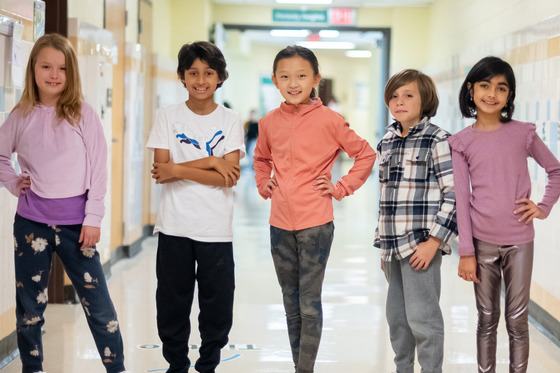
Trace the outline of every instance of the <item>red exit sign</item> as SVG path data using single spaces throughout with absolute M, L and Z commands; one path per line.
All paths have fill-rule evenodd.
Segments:
M 355 25 L 355 10 L 352 8 L 330 8 L 330 24 L 335 25 Z

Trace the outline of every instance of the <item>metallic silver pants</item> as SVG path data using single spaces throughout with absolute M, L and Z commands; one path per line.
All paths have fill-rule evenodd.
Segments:
M 492 373 L 496 371 L 496 344 L 497 328 L 500 316 L 500 302 L 502 275 L 505 286 L 505 315 L 506 325 L 509 337 L 510 359 L 510 373 L 517 373 L 526 372 L 529 354 L 528 308 L 530 297 L 530 288 L 533 260 L 533 242 L 517 245 L 496 245 L 474 239 L 478 276 L 480 283 L 474 285 L 478 315 L 477 340 L 478 373 Z

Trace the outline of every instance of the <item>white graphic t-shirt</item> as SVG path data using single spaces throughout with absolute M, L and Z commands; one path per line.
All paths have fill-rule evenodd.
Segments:
M 176 163 L 181 163 L 211 156 L 221 157 L 233 151 L 239 150 L 241 159 L 245 154 L 244 135 L 241 119 L 237 113 L 220 105 L 209 115 L 196 115 L 182 102 L 161 109 L 158 113 L 146 146 L 151 149 L 168 149 L 172 160 Z M 186 180 L 164 184 L 163 183 L 154 232 L 162 232 L 168 235 L 185 237 L 204 242 L 231 242 L 233 238 L 232 229 L 233 207 L 233 193 L 232 188 L 209 186 Z

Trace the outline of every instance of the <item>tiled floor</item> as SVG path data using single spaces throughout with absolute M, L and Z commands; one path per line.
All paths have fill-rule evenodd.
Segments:
M 335 238 L 324 286 L 324 331 L 316 368 L 318 373 L 377 373 L 394 371 L 384 309 L 386 284 L 379 266 L 379 255 L 372 246 L 378 194 L 374 175 L 354 196 L 335 203 Z M 236 188 L 235 241 L 237 283 L 234 326 L 230 336 L 230 346 L 223 351 L 223 362 L 216 370 L 220 373 L 259 373 L 293 372 L 280 293 L 269 252 L 268 202 L 261 200 L 254 188 L 250 171 L 244 171 L 240 185 Z M 161 355 L 155 324 L 155 238 L 145 240 L 143 250 L 135 258 L 122 260 L 113 267 L 109 285 L 119 316 L 125 344 L 127 369 L 134 373 L 149 372 L 165 372 L 166 364 Z M 475 341 L 476 313 L 472 286 L 459 280 L 456 274 L 458 258 L 456 254 L 445 258 L 442 267 L 443 283 L 441 305 L 444 313 L 446 335 L 444 373 L 476 372 L 476 352 Z M 46 358 L 44 368 L 49 373 L 95 373 L 104 371 L 88 329 L 80 305 L 49 305 L 46 316 L 44 341 Z M 560 349 L 531 325 L 531 353 L 529 373 L 560 372 Z M 508 372 L 508 343 L 503 320 L 499 329 L 498 372 Z M 0 372 L 13 373 L 22 371 L 17 358 Z M 195 332 L 191 339 L 194 346 L 201 342 Z M 196 358 L 197 352 L 192 350 L 192 357 Z M 196 314 L 192 318 L 196 324 Z

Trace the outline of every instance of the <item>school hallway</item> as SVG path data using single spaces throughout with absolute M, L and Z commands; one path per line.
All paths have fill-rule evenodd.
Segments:
M 366 184 L 352 196 L 335 203 L 335 236 L 324 284 L 324 330 L 315 371 L 319 373 L 393 372 L 392 353 L 385 316 L 386 282 L 380 269 L 378 252 L 372 245 L 376 219 L 378 191 L 375 171 Z M 269 202 L 261 199 L 257 194 L 251 170 L 244 169 L 239 184 L 235 189 L 234 248 L 236 255 L 236 292 L 233 329 L 230 334 L 230 344 L 223 351 L 218 373 L 268 373 L 293 372 L 281 296 L 269 250 Z M 118 312 L 125 345 L 127 369 L 131 372 L 165 372 L 167 366 L 162 355 L 156 328 L 155 296 L 156 282 L 155 273 L 156 237 L 144 240 L 142 250 L 136 257 L 121 260 L 112 267 L 109 287 Z M 444 258 L 442 269 L 442 293 L 441 304 L 445 321 L 445 358 L 443 371 L 449 373 L 476 372 L 476 349 L 475 345 L 476 311 L 472 285 L 459 280 L 457 273 L 458 255 L 454 254 Z M 80 305 L 48 304 L 44 329 L 45 371 L 49 373 L 95 373 L 104 371 Z M 560 372 L 560 349 L 531 323 L 531 351 L 529 369 L 531 373 Z M 502 316 L 498 338 L 498 372 L 508 372 L 508 341 Z M 196 304 L 191 318 L 193 325 L 191 360 L 195 361 L 200 340 L 196 325 Z M 13 361 L 1 369 L 0 373 L 18 373 L 22 370 L 18 356 Z M 349 162 L 338 162 L 333 170 L 333 179 L 346 170 Z

